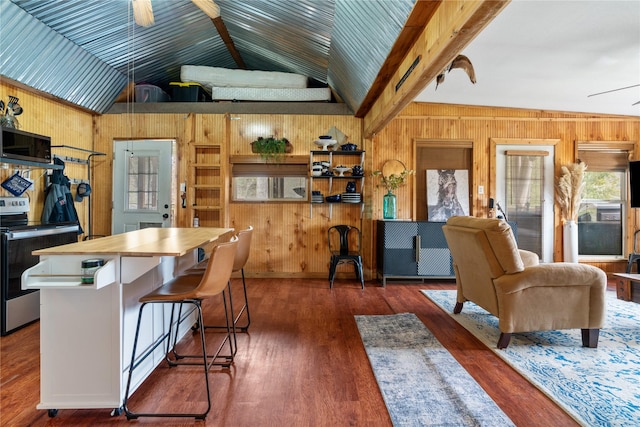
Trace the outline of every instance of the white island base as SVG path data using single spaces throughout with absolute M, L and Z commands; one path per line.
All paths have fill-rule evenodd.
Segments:
M 139 298 L 157 288 L 197 262 L 197 248 L 210 245 L 221 236 L 231 236 L 232 229 L 200 228 L 196 229 L 146 229 L 100 239 L 56 247 L 56 251 L 42 250 L 33 253 L 41 257 L 38 264 L 24 272 L 22 279 L 22 289 L 40 289 L 40 302 L 41 401 L 36 408 L 49 410 L 49 416 L 54 417 L 59 409 L 113 409 L 112 415 L 120 415 L 127 379 L 139 307 Z M 144 310 L 137 353 L 141 355 L 167 334 L 171 305 L 155 305 Z M 134 391 L 164 358 L 164 346 L 160 345 L 135 371 L 131 386 Z M 100 257 L 105 260 L 105 265 L 96 271 L 93 284 L 81 284 L 81 261 Z M 187 333 L 196 319 L 193 309 L 187 321 L 181 324 L 180 337 Z

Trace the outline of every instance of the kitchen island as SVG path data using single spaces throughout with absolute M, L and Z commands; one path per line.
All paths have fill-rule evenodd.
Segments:
M 233 228 L 148 228 L 86 241 L 34 251 L 41 261 L 22 274 L 22 289 L 37 289 L 41 290 L 40 305 L 41 400 L 36 409 L 49 409 L 49 416 L 55 416 L 59 409 L 111 408 L 119 415 L 123 401 L 135 331 L 140 297 L 160 286 L 194 265 L 198 260 L 198 248 L 208 249 L 217 242 L 227 241 L 233 234 Z M 146 310 L 142 322 L 138 346 L 140 355 L 167 334 L 170 306 Z M 136 389 L 164 358 L 162 345 L 136 369 L 132 383 L 132 390 Z M 96 270 L 91 281 L 82 275 L 81 262 L 88 259 L 101 259 L 105 264 Z M 182 322 L 180 334 L 184 335 L 195 321 L 193 312 L 189 321 Z

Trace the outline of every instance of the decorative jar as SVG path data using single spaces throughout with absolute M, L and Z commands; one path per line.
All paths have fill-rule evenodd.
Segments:
M 396 195 L 389 191 L 383 198 L 383 219 L 396 219 L 397 212 L 396 201 Z

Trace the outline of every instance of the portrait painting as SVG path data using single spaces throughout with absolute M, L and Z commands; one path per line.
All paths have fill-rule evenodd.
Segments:
M 453 216 L 469 216 L 469 195 L 468 170 L 440 169 L 426 171 L 427 209 L 428 221 L 437 222 L 444 222 L 449 218 Z

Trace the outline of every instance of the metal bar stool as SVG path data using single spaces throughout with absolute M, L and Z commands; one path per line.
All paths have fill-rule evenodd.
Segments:
M 140 417 L 193 417 L 197 419 L 205 419 L 211 408 L 211 399 L 208 375 L 209 369 L 219 357 L 224 346 L 228 343 L 232 353 L 233 351 L 231 333 L 232 329 L 229 314 L 226 303 L 225 290 L 229 283 L 238 242 L 237 237 L 233 237 L 229 242 L 218 244 L 213 250 L 209 259 L 204 273 L 201 277 L 193 275 L 185 275 L 179 276 L 165 284 L 161 287 L 143 296 L 139 300 L 141 304 L 138 317 L 126 390 L 123 405 L 127 419 L 136 419 Z M 201 413 L 138 413 L 130 410 L 128 404 L 131 381 L 133 372 L 165 339 L 167 343 L 165 358 L 171 366 L 182 365 L 194 365 L 203 366 L 208 402 L 206 410 Z M 190 362 L 171 360 L 169 356 L 170 351 L 176 344 L 175 340 L 171 346 L 172 327 L 179 328 L 180 319 L 174 322 L 175 304 L 192 304 L 197 312 L 198 322 L 203 323 L 202 304 L 203 300 L 222 294 L 226 323 L 227 334 L 213 355 L 207 355 L 204 329 L 200 327 L 200 335 L 202 350 L 202 355 L 196 355 L 180 356 L 184 358 L 197 358 L 202 360 L 195 362 Z M 142 316 L 144 308 L 149 304 L 172 304 L 169 329 L 165 336 L 143 354 L 137 362 L 135 360 Z M 232 359 L 227 361 L 227 366 L 231 364 Z
M 231 294 L 231 289 L 229 286 L 230 303 L 232 316 L 234 320 L 233 325 L 242 332 L 247 332 L 251 321 L 250 316 L 245 277 L 244 272 L 244 267 L 249 257 L 253 228 L 251 225 L 246 229 L 242 230 L 237 233 L 238 241 L 238 245 L 234 261 L 233 272 L 241 271 L 244 297 L 244 303 L 236 315 L 233 306 L 233 302 Z M 192 268 L 187 270 L 184 274 L 202 274 L 206 265 L 206 259 Z M 246 312 L 246 324 L 243 326 L 236 326 L 244 312 Z M 224 328 L 224 326 L 210 325 L 205 325 L 205 328 Z M 235 355 L 235 350 L 233 354 Z

